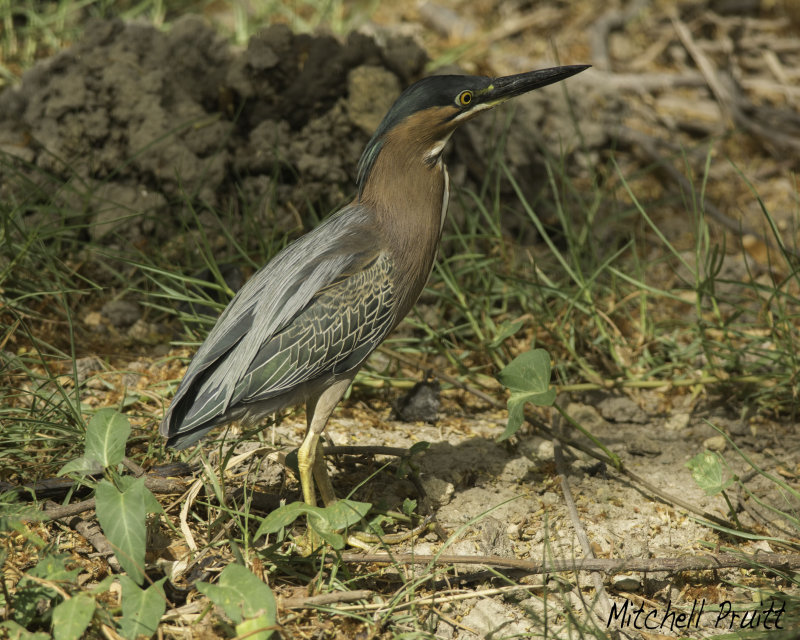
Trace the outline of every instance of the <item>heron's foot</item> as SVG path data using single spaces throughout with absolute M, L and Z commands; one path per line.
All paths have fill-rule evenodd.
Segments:
M 369 551 L 383 546 L 400 544 L 436 529 L 436 524 L 431 515 L 413 529 L 403 532 L 390 534 L 377 534 L 365 531 L 358 531 L 347 533 L 345 539 L 347 545 Z M 306 557 L 319 550 L 322 545 L 326 544 L 323 538 L 307 523 L 306 533 L 294 538 L 294 543 L 301 556 Z
M 372 550 L 375 546 L 392 545 L 399 544 L 428 532 L 434 530 L 435 524 L 432 518 L 428 517 L 416 527 L 408 531 L 394 534 L 387 534 L 379 535 L 368 532 L 360 531 L 349 534 L 347 538 L 347 543 L 352 546 L 366 550 Z
M 307 557 L 311 555 L 322 547 L 325 543 L 321 536 L 309 525 L 307 525 L 306 532 L 301 535 L 294 538 L 294 543 L 300 556 Z

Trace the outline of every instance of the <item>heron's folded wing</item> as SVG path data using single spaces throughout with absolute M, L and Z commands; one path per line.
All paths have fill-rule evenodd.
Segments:
M 311 300 L 327 287 L 374 260 L 378 251 L 378 244 L 370 228 L 369 220 L 359 205 L 350 205 L 284 249 L 246 283 L 224 311 L 191 362 L 161 425 L 161 433 L 171 439 L 225 414 L 237 387 L 262 347 L 293 322 L 293 318 L 304 310 Z
M 292 390 L 303 384 L 350 371 L 360 366 L 367 357 L 383 340 L 395 325 L 397 317 L 391 274 L 392 264 L 387 255 L 381 254 L 372 261 L 352 274 L 347 274 L 318 293 L 287 327 L 263 345 L 236 386 L 231 404 L 260 402 Z

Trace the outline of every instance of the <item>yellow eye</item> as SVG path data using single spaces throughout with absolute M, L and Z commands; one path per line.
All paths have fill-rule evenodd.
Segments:
M 460 93 L 457 98 L 456 101 L 458 105 L 463 107 L 467 106 L 472 103 L 473 96 L 472 91 L 467 90 Z

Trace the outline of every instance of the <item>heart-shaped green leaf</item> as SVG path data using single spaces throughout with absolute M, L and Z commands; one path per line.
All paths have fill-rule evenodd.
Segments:
M 556 395 L 556 390 L 550 387 L 551 367 L 549 354 L 543 349 L 535 349 L 519 355 L 498 374 L 499 381 L 511 392 L 508 402 L 509 417 L 505 431 L 497 440 L 502 441 L 512 436 L 517 431 L 524 421 L 524 405 L 529 402 L 539 406 L 548 406 L 554 403 Z
M 336 549 L 341 549 L 344 545 L 344 538 L 335 532 L 340 531 L 359 522 L 369 511 L 372 504 L 343 499 L 325 508 L 311 506 L 301 502 L 294 502 L 278 508 L 272 512 L 263 520 L 256 533 L 256 538 L 266 534 L 274 533 L 287 526 L 303 515 L 308 516 L 309 526 L 315 531 L 329 544 Z
M 120 563 L 132 579 L 141 584 L 144 577 L 146 526 L 145 519 L 147 502 L 144 483 L 144 478 L 138 478 L 129 485 L 124 492 L 120 492 L 115 486 L 106 480 L 101 480 L 96 489 L 96 512 L 100 525 L 113 548 Z
M 197 589 L 225 611 L 226 615 L 237 625 L 237 633 L 241 635 L 276 624 L 276 604 L 274 595 L 268 585 L 260 580 L 244 566 L 237 564 L 230 564 L 222 571 L 216 584 L 200 582 L 195 585 Z M 272 634 L 272 630 L 258 631 L 250 637 L 265 640 Z M 246 625 L 238 630 L 241 624 Z

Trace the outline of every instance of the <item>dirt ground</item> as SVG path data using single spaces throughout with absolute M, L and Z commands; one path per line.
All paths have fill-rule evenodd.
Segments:
M 515 134 L 509 138 L 503 155 L 531 201 L 540 200 L 543 156 L 559 157 L 577 185 L 587 178 L 586 166 L 613 148 L 626 175 L 686 145 L 688 164 L 700 177 L 706 153 L 735 160 L 745 175 L 758 177 L 757 187 L 785 239 L 795 241 L 800 137 L 799 97 L 800 25 L 795 2 L 775 3 L 696 3 L 639 2 L 598 12 L 596 3 L 538 4 L 481 2 L 425 4 L 406 9 L 379 8 L 371 21 L 343 42 L 330 35 L 294 35 L 288 25 L 277 25 L 252 38 L 244 51 L 229 46 L 206 17 L 186 16 L 166 34 L 146 25 L 93 21 L 79 42 L 26 73 L 20 85 L 0 92 L 0 151 L 20 161 L 0 167 L 0 198 L 15 202 L 33 182 L 48 197 L 77 212 L 76 236 L 116 249 L 173 252 L 195 221 L 189 203 L 196 204 L 200 223 L 211 220 L 204 209 L 248 210 L 264 224 L 290 233 L 347 199 L 360 152 L 383 114 L 405 85 L 424 74 L 427 60 L 463 43 L 470 44 L 459 59 L 462 72 L 500 75 L 554 64 L 593 63 L 593 69 L 569 80 L 569 105 L 562 91 L 535 92 L 497 118 L 478 119 L 456 135 L 447 158 L 452 184 L 475 189 L 481 182 L 495 135 L 510 115 Z M 584 557 L 553 466 L 553 441 L 527 428 L 509 443 L 496 443 L 507 415 L 459 390 L 445 391 L 433 422 L 398 420 L 392 406 L 400 392 L 356 391 L 334 415 L 327 430 L 334 444 L 406 447 L 423 440 L 432 446 L 414 459 L 440 525 L 449 533 L 462 529 L 447 553 L 531 559 Z M 725 453 L 737 475 L 750 471 L 713 426 L 729 435 L 756 465 L 798 486 L 800 437 L 793 422 L 776 421 L 708 392 L 637 391 L 563 395 L 558 400 L 633 470 L 663 490 L 723 519 L 729 510 L 721 495 L 707 497 L 685 464 L 704 449 Z M 567 450 L 567 479 L 595 555 L 600 558 L 654 558 L 698 555 L 730 543 L 675 505 L 664 502 L 590 457 Z M 81 354 L 87 375 L 99 369 L 95 354 L 127 374 L 126 387 L 145 389 L 168 374 L 159 360 L 169 351 L 170 328 L 134 331 L 146 315 L 136 300 L 103 302 L 80 317 L 86 331 L 121 337 L 121 352 Z M 635 573 L 628 583 L 606 581 L 612 602 L 690 608 L 695 601 L 750 603 L 742 570 L 727 569 L 715 574 Z M 534 633 L 532 610 L 541 614 L 539 600 L 512 592 L 453 602 L 444 610 L 434 634 L 441 639 L 516 637 Z M 762 240 L 761 210 L 735 166 L 715 161 L 704 195 L 715 211 L 715 237 L 747 235 L 754 266 L 767 269 L 769 250 Z M 383 471 L 353 497 L 398 509 L 406 497 L 419 497 L 415 485 Z M 281 465 L 270 463 L 248 480 L 261 491 L 293 499 L 297 486 Z M 679 204 L 652 211 L 677 247 L 691 248 L 692 238 Z M 288 416 L 269 434 L 278 448 L 297 446 L 306 425 L 302 413 Z M 368 465 L 331 464 L 340 496 L 378 467 L 380 456 Z M 652 177 L 635 185 L 653 198 L 685 188 L 666 170 L 660 182 Z M 793 509 L 763 478 L 754 477 L 747 486 L 765 503 Z M 432 532 L 397 550 L 431 554 L 441 549 L 440 538 Z M 739 514 L 743 525 L 759 527 L 754 499 L 738 495 L 749 506 Z M 601 210 L 594 232 L 599 243 L 613 243 L 614 228 L 605 226 Z M 766 540 L 735 544 L 741 552 L 780 551 Z M 703 636 L 729 631 L 707 615 L 697 633 Z M 536 235 L 509 222 L 508 234 L 535 245 Z M 86 390 L 99 406 L 120 390 Z M 745 269 L 742 257 L 728 257 L 733 271 Z M 707 136 L 718 136 L 711 148 L 695 146 Z M 457 201 L 450 206 L 454 225 L 461 219 Z M 698 60 L 705 60 L 718 72 L 710 77 Z M 588 573 L 570 578 L 590 588 Z M 573 596 L 564 596 L 577 611 L 584 605 Z M 462 568 L 465 586 L 476 568 Z

